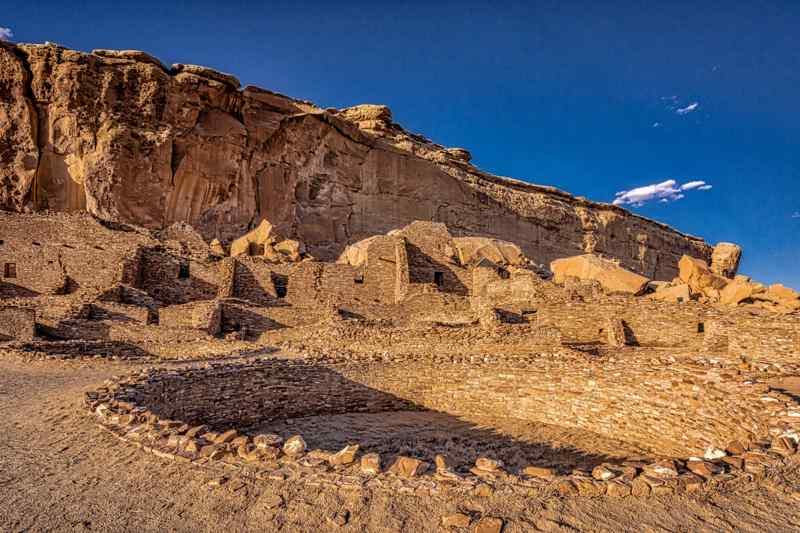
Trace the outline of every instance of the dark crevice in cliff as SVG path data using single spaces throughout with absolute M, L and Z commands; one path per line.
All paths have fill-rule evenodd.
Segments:
M 19 61 L 25 73 L 24 96 L 28 102 L 30 111 L 32 115 L 32 129 L 34 133 L 37 155 L 36 167 L 33 180 L 29 189 L 22 199 L 23 206 L 31 201 L 35 209 L 39 209 L 37 194 L 38 196 L 39 177 L 42 161 L 42 153 L 46 143 L 40 125 L 40 116 L 42 116 L 42 112 L 39 107 L 39 103 L 36 98 L 33 88 L 34 75 L 26 52 L 14 45 L 9 45 L 8 49 Z

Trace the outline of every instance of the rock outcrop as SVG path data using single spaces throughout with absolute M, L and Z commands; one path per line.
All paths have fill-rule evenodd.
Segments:
M 634 294 L 641 294 L 645 289 L 649 281 L 647 278 L 624 269 L 614 262 L 597 256 L 587 254 L 583 255 L 555 260 L 551 263 L 550 268 L 554 275 L 554 281 L 561 284 L 569 277 L 587 281 L 596 281 L 607 291 Z
M 721 242 L 714 247 L 712 254 L 711 265 L 711 269 L 714 274 L 730 279 L 733 279 L 737 273 L 742 253 L 742 248 L 733 243 Z
M 328 260 L 338 257 L 347 245 L 421 219 L 445 223 L 456 237 L 471 235 L 514 241 L 533 262 L 546 264 L 556 258 L 591 253 L 617 258 L 623 267 L 655 279 L 674 278 L 678 259 L 684 254 L 710 261 L 713 249 L 704 242 L 611 205 L 591 202 L 554 189 L 490 175 L 472 167 L 468 150 L 440 146 L 395 124 L 387 106 L 366 105 L 328 112 L 308 103 L 251 86 L 240 89 L 238 78 L 203 67 L 178 63 L 169 69 L 144 52 L 96 50 L 87 54 L 52 45 L 16 45 L 1 43 L 0 48 L 0 209 L 19 210 L 87 211 L 104 220 L 161 228 L 180 220 L 192 224 L 207 241 L 217 238 L 226 245 L 267 218 L 281 235 L 304 243 L 315 257 Z

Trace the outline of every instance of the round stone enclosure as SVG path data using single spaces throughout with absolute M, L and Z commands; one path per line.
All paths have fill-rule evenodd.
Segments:
M 642 452 L 673 457 L 700 455 L 707 446 L 722 446 L 733 439 L 765 434 L 768 422 L 759 413 L 757 388 L 689 363 L 665 365 L 660 361 L 618 361 L 578 362 L 564 356 L 523 359 L 466 358 L 433 361 L 418 359 L 320 361 L 281 359 L 159 372 L 128 388 L 127 398 L 162 418 L 207 425 L 218 432 L 233 428 L 243 433 L 300 431 L 312 446 L 332 447 L 367 436 L 371 428 L 409 441 L 437 439 L 435 435 L 414 430 L 414 424 L 433 426 L 451 434 L 448 443 L 457 447 L 458 441 L 478 454 L 491 455 L 492 450 L 529 446 L 527 459 L 542 453 L 543 441 L 558 440 L 575 449 L 575 455 L 592 452 L 603 458 L 628 456 Z M 385 416 L 356 422 L 353 415 L 385 413 Z M 379 440 L 367 438 L 362 449 L 369 451 L 369 444 L 381 447 Z M 539 424 L 539 430 L 526 433 L 518 428 Z M 364 427 L 348 432 L 347 424 Z M 420 449 L 438 451 L 441 447 L 424 447 Z

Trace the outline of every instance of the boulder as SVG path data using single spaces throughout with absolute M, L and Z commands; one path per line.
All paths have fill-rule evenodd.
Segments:
M 337 263 L 342 264 L 346 264 L 357 267 L 366 263 L 368 258 L 368 249 L 371 243 L 383 236 L 377 235 L 362 240 L 348 246 L 345 249 L 339 257 Z
M 219 256 L 223 256 L 227 255 L 224 248 L 222 244 L 219 239 L 214 238 L 209 245 L 211 252 L 215 255 Z
M 583 280 L 593 280 L 599 282 L 604 289 L 610 292 L 622 292 L 637 295 L 642 293 L 649 282 L 648 278 L 624 269 L 614 262 L 591 254 L 587 254 L 554 260 L 549 267 L 554 275 L 554 282 L 563 283 L 567 277 L 573 277 Z
M 269 261 L 277 263 L 290 262 L 297 262 L 301 260 L 305 251 L 305 246 L 297 240 L 283 238 L 275 232 L 274 227 L 270 222 L 264 219 L 254 230 L 238 238 L 231 244 L 230 255 L 234 257 L 242 255 L 261 255 Z
M 230 256 L 235 257 L 241 255 L 253 255 L 253 245 L 257 245 L 264 246 L 265 244 L 275 242 L 276 238 L 273 225 L 268 221 L 265 218 L 255 229 L 233 241 L 230 250 Z
M 786 287 L 781 284 L 773 284 L 768 287 L 766 291 L 765 296 L 771 300 L 776 302 L 793 301 L 800 300 L 800 293 L 790 288 Z
M 679 260 L 679 276 L 680 280 L 688 285 L 692 293 L 704 295 L 715 300 L 719 297 L 719 291 L 727 285 L 728 280 L 711 272 L 711 271 L 704 260 L 685 255 Z
M 727 305 L 736 305 L 752 297 L 756 292 L 762 288 L 759 284 L 756 284 L 739 280 L 733 280 L 724 287 L 720 292 L 720 303 Z
M 650 298 L 659 301 L 663 301 L 677 303 L 687 302 L 691 299 L 690 295 L 689 286 L 684 283 L 677 285 L 660 286 L 655 292 L 647 296 Z
M 712 253 L 711 268 L 712 273 L 725 278 L 733 279 L 737 272 L 742 252 L 742 248 L 733 243 L 721 242 L 715 246 Z
M 497 265 L 506 266 L 510 265 L 517 266 L 525 265 L 529 262 L 518 245 L 510 242 L 486 237 L 459 237 L 452 239 L 456 254 L 461 265 L 477 264 L 482 259 L 487 259 Z

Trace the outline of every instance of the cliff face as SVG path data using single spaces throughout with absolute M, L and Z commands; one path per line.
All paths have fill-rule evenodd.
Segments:
M 343 110 L 323 110 L 311 104 L 253 87 L 240 90 L 238 79 L 201 67 L 175 64 L 170 70 L 142 52 L 95 51 L 87 54 L 49 45 L 12 45 L 0 42 L 0 207 L 7 210 L 88 211 L 101 218 L 156 228 L 181 220 L 192 224 L 208 239 L 231 240 L 266 217 L 284 234 L 304 241 L 312 254 L 323 259 L 334 259 L 349 243 L 405 225 L 417 219 L 445 222 L 454 234 L 482 234 L 516 242 L 530 258 L 545 263 L 559 257 L 594 252 L 618 258 L 624 266 L 654 278 L 669 279 L 675 276 L 682 253 L 709 260 L 712 248 L 705 243 L 611 205 L 593 203 L 553 189 L 492 176 L 472 167 L 466 150 L 439 146 L 392 123 L 390 110 L 382 106 L 359 106 Z

